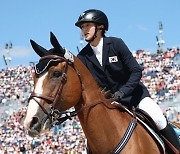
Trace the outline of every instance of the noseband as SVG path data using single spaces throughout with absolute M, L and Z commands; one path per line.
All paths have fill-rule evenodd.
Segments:
M 73 63 L 63 57 L 62 57 L 55 55 L 49 55 L 41 58 L 40 61 L 41 61 L 48 58 L 53 59 L 54 59 L 59 62 L 66 62 L 64 68 L 62 72 L 62 75 L 60 81 L 58 85 L 58 88 L 54 97 L 50 96 L 45 96 L 45 95 L 33 92 L 31 94 L 29 98 L 29 102 L 32 99 L 36 101 L 40 107 L 47 116 L 51 123 L 51 125 L 55 125 L 55 124 L 64 122 L 67 119 L 71 119 L 71 116 L 68 116 L 67 111 L 62 111 L 62 112 L 55 108 L 56 105 L 60 97 L 65 83 L 66 83 L 67 79 L 67 71 L 68 65 L 71 65 L 76 71 L 79 77 L 79 72 L 75 69 Z M 51 105 L 50 108 L 50 112 L 47 111 L 40 103 L 36 98 L 38 98 L 46 100 L 47 103 Z M 60 118 L 62 114 L 65 114 L 66 119 L 62 118 Z

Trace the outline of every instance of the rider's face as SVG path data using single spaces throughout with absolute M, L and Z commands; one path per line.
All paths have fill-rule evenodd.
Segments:
M 86 40 L 90 40 L 93 36 L 95 32 L 95 24 L 91 22 L 86 22 L 88 23 L 85 23 L 81 25 L 81 29 L 82 33 Z

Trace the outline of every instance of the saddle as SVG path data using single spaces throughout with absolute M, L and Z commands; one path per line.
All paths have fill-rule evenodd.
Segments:
M 112 104 L 116 107 L 114 108 L 116 108 L 122 111 L 122 110 L 126 112 L 133 117 L 135 117 L 137 119 L 138 123 L 142 125 L 144 128 L 159 146 L 161 153 L 165 154 L 165 146 L 171 149 L 175 148 L 174 147 L 164 136 L 162 136 L 154 121 L 149 115 L 148 113 L 140 109 L 132 107 L 134 108 L 130 109 L 123 105 L 119 103 Z M 91 154 L 91 150 L 88 145 L 87 152 L 88 150 L 88 154 Z
M 154 133 L 156 133 L 160 136 L 161 135 L 159 130 L 156 125 L 154 121 L 149 115 L 148 113 L 142 110 L 137 108 L 136 111 L 136 116 L 144 122 L 152 129 L 156 132 Z
M 166 147 L 167 147 L 173 150 L 174 152 L 173 148 L 174 150 L 174 146 L 161 134 L 154 121 L 149 115 L 149 114 L 142 110 L 137 108 L 136 111 L 136 116 L 149 126 L 153 131 L 154 129 L 154 131 L 163 141 Z M 152 137 L 154 136 L 152 135 L 151 135 Z M 172 125 L 171 122 L 170 124 Z

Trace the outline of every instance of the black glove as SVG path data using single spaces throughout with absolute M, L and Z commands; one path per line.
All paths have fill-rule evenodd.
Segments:
M 121 100 L 124 95 L 125 94 L 121 91 L 117 91 L 111 96 L 114 98 L 118 98 L 116 99 Z

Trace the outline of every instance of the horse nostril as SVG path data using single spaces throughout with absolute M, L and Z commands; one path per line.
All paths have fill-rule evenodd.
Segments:
M 38 123 L 38 117 L 33 117 L 31 122 L 30 127 L 31 128 L 36 124 Z

